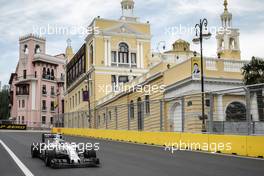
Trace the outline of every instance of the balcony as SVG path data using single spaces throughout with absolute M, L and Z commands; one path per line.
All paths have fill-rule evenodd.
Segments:
M 20 76 L 15 79 L 16 84 L 18 84 L 24 82 L 30 81 L 33 80 L 37 80 L 37 79 L 36 75 L 22 75 L 24 76 Z
M 55 80 L 55 76 L 54 75 L 50 75 L 44 74 L 42 76 L 43 79 L 50 80 L 54 81 Z
M 17 85 L 16 88 L 16 95 L 29 95 L 29 85 L 27 84 L 19 84 L 21 85 Z

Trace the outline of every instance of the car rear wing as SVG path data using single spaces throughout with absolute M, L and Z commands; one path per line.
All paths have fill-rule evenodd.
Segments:
M 42 136 L 42 143 L 45 143 L 45 139 L 49 139 L 58 138 L 58 136 L 61 140 L 62 138 L 62 134 L 50 133 L 43 133 Z

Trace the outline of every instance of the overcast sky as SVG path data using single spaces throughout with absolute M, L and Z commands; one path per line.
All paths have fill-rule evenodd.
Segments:
M 11 72 L 14 72 L 18 59 L 18 37 L 32 32 L 36 33 L 45 32 L 49 26 L 51 29 L 58 28 L 63 28 L 69 31 L 65 33 L 59 33 L 53 34 L 52 31 L 45 33 L 47 50 L 47 54 L 53 55 L 65 52 L 66 42 L 67 38 L 71 38 L 73 47 L 75 52 L 79 49 L 84 42 L 85 35 L 80 34 L 81 29 L 88 26 L 94 17 L 101 16 L 101 18 L 118 19 L 121 14 L 121 9 L 120 0 L 57 0 L 0 0 L 0 75 L 0 81 L 2 81 L 2 85 L 8 83 Z M 198 22 L 200 18 L 207 18 L 212 29 L 220 27 L 220 15 L 223 11 L 223 0 L 168 0 L 164 1 L 158 0 L 135 0 L 135 16 L 139 17 L 141 22 L 150 21 L 152 34 L 152 48 L 155 50 L 159 41 L 166 41 L 166 48 L 169 49 L 174 41 L 180 38 L 190 42 L 193 37 L 193 33 L 184 31 L 185 29 L 189 30 Z M 241 36 L 240 38 L 242 57 L 243 60 L 247 60 L 254 56 L 264 57 L 264 47 L 263 43 L 264 35 L 264 0 L 229 0 L 229 10 L 233 15 L 233 27 L 239 28 Z M 215 34 L 211 39 L 207 41 L 204 47 L 205 56 L 216 56 L 216 45 Z M 191 49 L 199 51 L 198 46 L 191 44 Z M 76 29 L 80 31 L 75 32 Z

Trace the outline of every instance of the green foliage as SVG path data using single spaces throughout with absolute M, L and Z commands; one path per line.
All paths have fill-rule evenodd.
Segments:
M 243 80 L 246 85 L 248 85 L 264 83 L 264 60 L 253 57 L 251 61 L 247 64 L 245 64 L 242 68 L 242 73 L 244 77 Z
M 9 90 L 7 89 L 3 89 L 0 93 L 0 119 L 8 119 L 9 117 Z

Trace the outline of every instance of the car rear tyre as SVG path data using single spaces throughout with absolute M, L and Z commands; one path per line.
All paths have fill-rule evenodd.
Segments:
M 56 158 L 56 151 L 55 150 L 51 150 L 50 152 L 50 150 L 46 150 L 45 153 L 45 164 L 48 168 L 49 166 L 50 168 L 52 159 Z
M 93 150 L 86 150 L 84 153 L 84 157 L 87 158 L 96 158 L 96 151 L 92 149 Z

